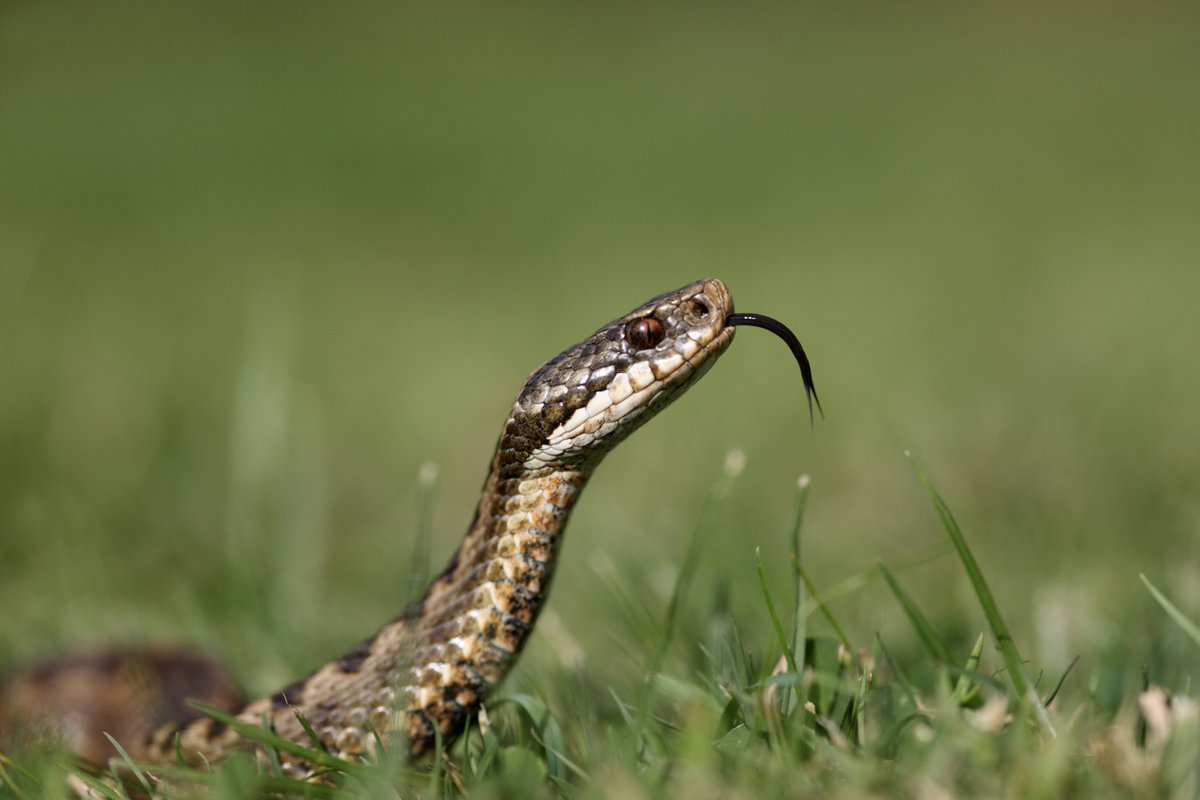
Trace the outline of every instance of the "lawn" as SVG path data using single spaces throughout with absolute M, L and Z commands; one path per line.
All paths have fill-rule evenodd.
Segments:
M 344 792 L 482 796 L 1189 797 L 1198 792 L 1200 645 L 1186 629 L 1200 619 L 1200 66 L 1194 4 L 841 5 L 564 4 L 76 3 L 45 1 L 0 5 L 0 609 L 0 670 L 82 647 L 165 641 L 198 644 L 223 655 L 250 692 L 272 691 L 344 651 L 397 613 L 457 546 L 511 398 L 536 365 L 647 298 L 710 274 L 727 282 L 741 310 L 786 321 L 806 346 L 826 415 L 810 428 L 799 371 L 774 337 L 748 329 L 690 394 L 610 455 L 576 508 L 547 611 L 520 662 L 489 706 L 490 724 L 437 765 L 353 767 Z M 1023 694 L 961 558 L 914 464 L 952 511 L 1034 687 Z M 0 763 L 0 796 L 58 795 L 64 767 L 30 755 Z M 214 778 L 232 797 L 271 787 L 240 761 Z M 799 476 L 809 476 L 799 537 L 793 535 Z M 1174 620 L 1140 575 L 1182 614 Z

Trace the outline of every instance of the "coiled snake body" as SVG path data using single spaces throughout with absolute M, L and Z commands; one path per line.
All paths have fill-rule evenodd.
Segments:
M 788 340 L 800 363 L 807 390 L 812 391 L 811 373 L 798 342 L 782 325 L 762 316 L 733 313 L 732 298 L 722 281 L 709 278 L 652 299 L 546 362 L 531 375 L 509 411 L 472 523 L 456 553 L 416 603 L 350 652 L 275 694 L 246 703 L 235 715 L 253 726 L 267 721 L 277 733 L 303 744 L 311 743 L 299 717 L 304 718 L 327 750 L 351 758 L 374 748 L 377 740 L 398 744 L 414 756 L 431 749 L 438 731 L 446 744 L 461 732 L 520 652 L 544 603 L 565 524 L 583 486 L 605 454 L 695 382 L 730 344 L 737 324 L 768 327 Z M 108 673 L 127 678 L 132 670 L 168 694 L 189 693 L 230 705 L 225 681 L 204 679 L 205 660 L 194 656 L 192 669 L 182 668 L 173 656 L 106 655 L 65 660 L 15 677 L 0 688 L 0 729 L 23 724 L 49 726 L 77 753 L 96 759 L 111 751 L 101 731 L 121 730 L 125 748 L 136 761 L 159 763 L 218 761 L 247 742 L 233 729 L 202 715 L 154 725 L 164 712 L 127 708 L 100 714 L 79 707 L 79 682 L 106 671 L 96 660 L 109 659 Z M 312 765 L 282 753 L 289 774 L 306 774 Z M 137 691 L 108 694 L 131 706 Z

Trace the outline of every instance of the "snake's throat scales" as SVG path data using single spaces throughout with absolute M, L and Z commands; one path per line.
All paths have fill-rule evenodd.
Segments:
M 351 651 L 282 691 L 241 705 L 235 716 L 252 725 L 270 724 L 277 733 L 306 745 L 311 741 L 299 718 L 303 717 L 328 751 L 351 758 L 374 748 L 378 739 L 418 755 L 431 749 L 438 729 L 445 744 L 459 734 L 520 653 L 545 600 L 566 521 L 589 477 L 605 454 L 699 379 L 731 343 L 737 323 L 770 327 L 791 344 L 811 393 L 811 372 L 795 337 L 780 324 L 755 314 L 734 315 L 731 295 L 721 280 L 706 279 L 654 298 L 543 364 L 530 376 L 512 406 L 497 445 L 473 521 L 456 553 L 418 601 Z M 186 693 L 236 708 L 222 679 L 204 679 L 205 657 L 155 652 L 145 655 L 105 653 L 66 659 L 15 676 L 0 687 L 0 736 L 17 724 L 50 729 L 81 756 L 101 760 L 112 752 L 101 732 L 119 731 L 124 747 L 137 762 L 175 763 L 180 754 L 190 763 L 215 762 L 248 743 L 235 730 L 205 716 L 171 717 L 166 705 L 132 699 L 137 692 L 107 690 L 106 698 L 129 707 L 103 713 L 79 710 L 80 683 L 100 677 L 129 680 L 130 673 L 170 694 Z M 313 766 L 282 752 L 285 772 L 303 776 Z

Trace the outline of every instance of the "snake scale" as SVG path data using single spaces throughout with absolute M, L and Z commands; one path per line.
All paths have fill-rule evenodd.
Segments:
M 513 403 L 494 454 L 473 521 L 457 551 L 416 602 L 360 645 L 292 685 L 238 707 L 232 685 L 207 657 L 170 651 L 146 654 L 103 653 L 64 659 L 15 676 L 0 687 L 0 738 L 20 726 L 53 731 L 64 744 L 87 758 L 102 759 L 112 752 L 101 732 L 114 731 L 134 760 L 152 763 L 215 763 L 248 743 L 233 728 L 194 712 L 180 717 L 183 697 L 196 697 L 236 711 L 237 718 L 254 726 L 267 722 L 280 735 L 310 745 L 302 716 L 326 750 L 351 759 L 375 748 L 380 740 L 416 756 L 431 750 L 439 733 L 444 744 L 457 737 L 513 663 L 532 630 L 547 594 L 567 518 L 594 469 L 608 452 L 697 381 L 730 345 L 737 324 L 768 328 L 788 341 L 800 365 L 811 410 L 815 392 L 807 359 L 792 332 L 768 316 L 734 313 L 731 295 L 723 282 L 708 278 L 651 299 L 535 369 Z M 305 776 L 313 767 L 300 758 L 280 753 L 286 773 Z M 147 703 L 149 687 L 168 699 Z M 90 682 L 111 682 L 89 695 Z

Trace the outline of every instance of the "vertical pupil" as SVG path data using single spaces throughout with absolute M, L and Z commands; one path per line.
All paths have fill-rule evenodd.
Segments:
M 631 345 L 640 350 L 652 348 L 662 341 L 665 335 L 662 325 L 658 320 L 651 318 L 643 318 L 630 324 L 627 329 L 627 338 Z

